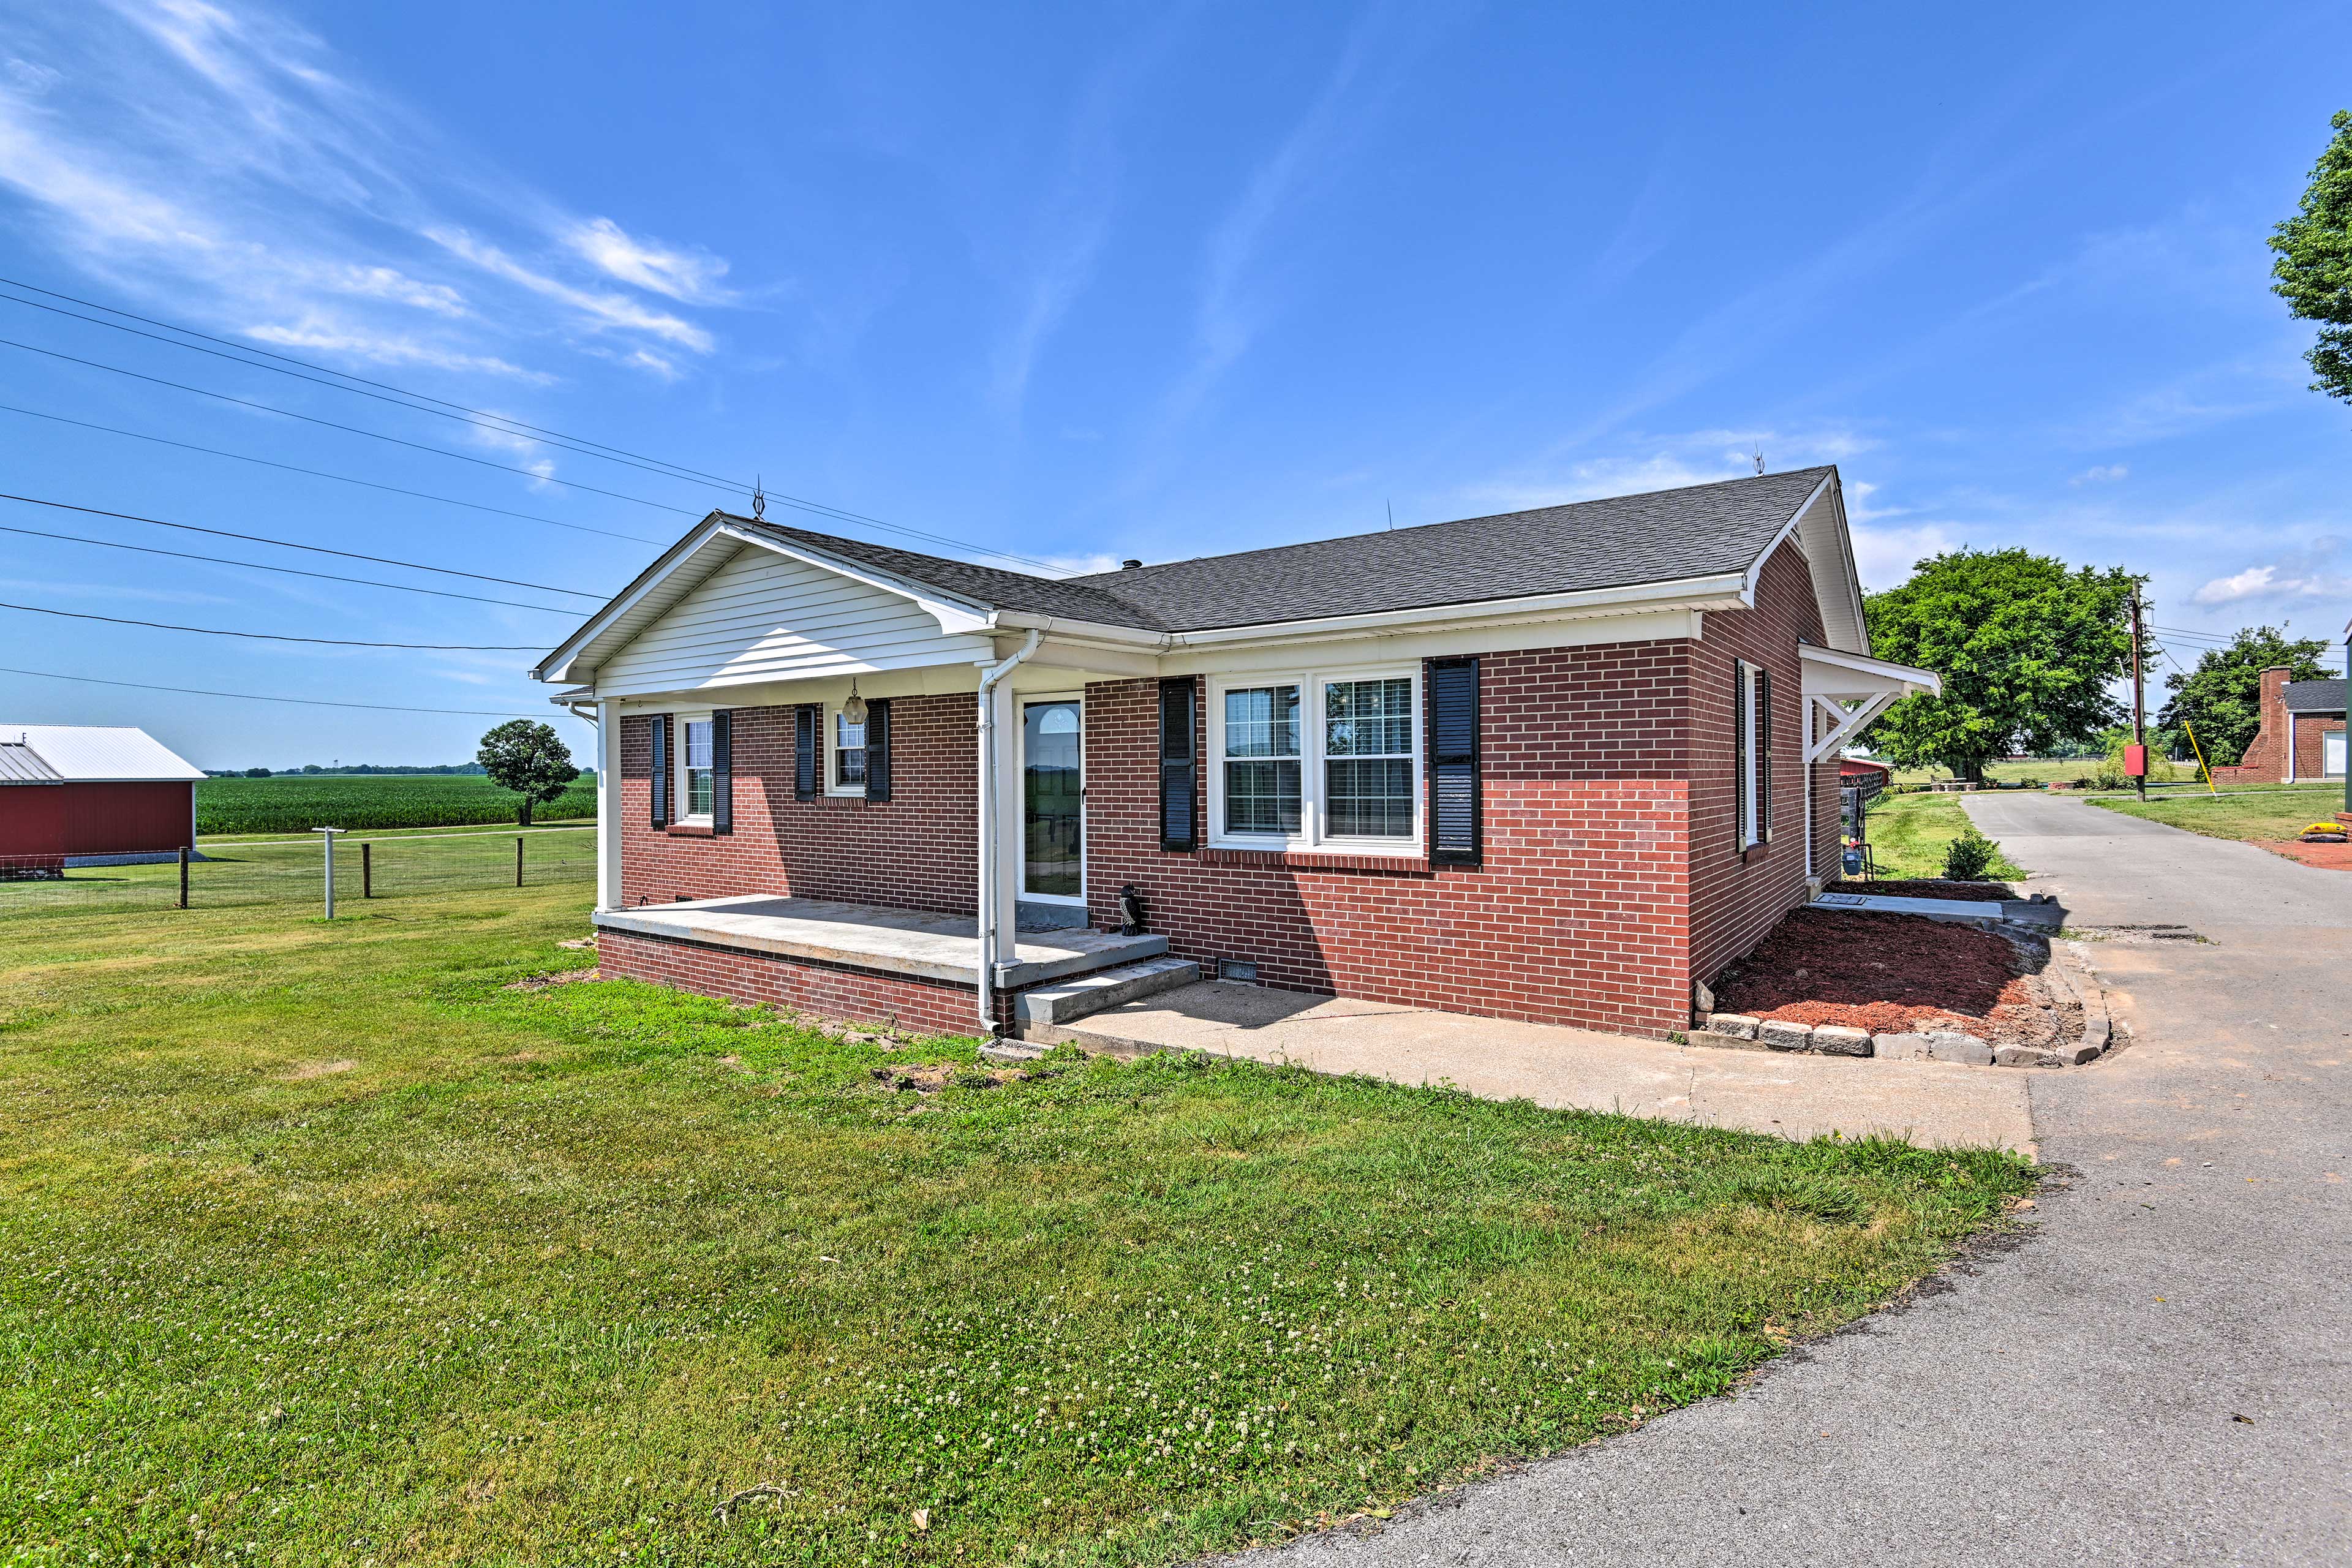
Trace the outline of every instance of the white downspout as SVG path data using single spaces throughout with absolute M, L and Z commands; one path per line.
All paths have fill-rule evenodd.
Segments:
M 998 875 L 994 705 L 993 695 L 996 683 L 1035 653 L 1045 635 L 1041 629 L 1031 629 L 1020 649 L 995 665 L 983 668 L 979 685 L 978 744 L 979 838 L 978 965 L 977 1006 L 984 1037 L 994 1038 L 993 975 L 999 945 L 997 882 Z

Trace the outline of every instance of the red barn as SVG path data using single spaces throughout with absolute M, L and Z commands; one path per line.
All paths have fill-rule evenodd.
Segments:
M 55 875 L 68 864 L 119 863 L 170 858 L 194 843 L 195 784 L 206 775 L 137 728 L 0 725 L 0 875 Z

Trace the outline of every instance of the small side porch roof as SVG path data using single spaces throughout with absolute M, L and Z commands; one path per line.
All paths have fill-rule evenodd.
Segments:
M 1809 717 L 1806 760 L 1809 764 L 1836 756 L 1842 748 L 1895 701 L 1914 695 L 1941 695 L 1941 681 L 1937 673 L 1859 654 L 1808 645 L 1801 648 L 1802 692 Z

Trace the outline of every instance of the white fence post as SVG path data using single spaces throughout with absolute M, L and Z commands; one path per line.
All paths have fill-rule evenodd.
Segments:
M 335 918 L 334 851 L 335 837 L 345 830 L 335 827 L 321 827 L 313 830 L 321 835 L 323 847 L 324 888 L 324 918 L 331 921 Z

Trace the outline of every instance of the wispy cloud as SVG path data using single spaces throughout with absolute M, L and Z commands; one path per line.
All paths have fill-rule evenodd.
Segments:
M 2072 478 L 2070 483 L 2078 486 L 2085 484 L 2102 484 L 2120 482 L 2128 477 L 2129 468 L 2124 464 L 2095 465 Z
M 687 303 L 720 304 L 730 303 L 735 296 L 721 284 L 730 267 L 727 261 L 698 247 L 673 247 L 631 236 L 611 218 L 600 217 L 569 226 L 559 237 L 570 248 L 616 279 Z
M 1756 455 L 1761 452 L 1770 471 L 1848 460 L 1876 447 L 1875 439 L 1843 426 L 1825 426 L 1808 430 L 1718 428 L 1624 439 L 1616 452 L 1565 462 L 1547 458 L 1465 488 L 1458 494 L 1465 502 L 1483 507 L 1518 510 L 1602 497 L 1640 493 L 1739 478 L 1755 472 Z
M 2342 541 L 2324 537 L 2294 559 L 2252 566 L 2204 583 L 2191 596 L 2193 604 L 2209 606 L 2320 598 L 2337 602 L 2352 597 L 2352 576 L 2330 568 L 2342 552 Z
M 635 235 L 611 217 L 573 217 L 454 146 L 404 106 L 363 83 L 320 38 L 262 5 L 232 0 L 34 0 L 12 16 L 8 58 L 0 72 L 0 194 L 41 214 L 28 230 L 89 277 L 207 325 L 340 358 L 536 381 L 551 375 L 524 360 L 561 342 L 594 353 L 609 339 L 624 340 L 609 359 L 674 376 L 677 353 L 709 353 L 713 334 L 646 296 L 694 305 L 727 305 L 727 261 L 701 247 Z

